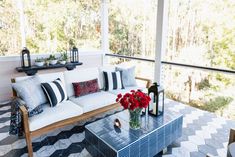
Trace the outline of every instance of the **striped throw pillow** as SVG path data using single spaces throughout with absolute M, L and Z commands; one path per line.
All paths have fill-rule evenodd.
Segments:
M 61 80 L 59 78 L 51 82 L 47 83 L 42 83 L 41 85 L 46 94 L 51 106 L 52 107 L 56 106 L 58 104 L 63 101 L 67 100 L 67 94 L 65 90 L 65 88 Z
M 103 72 L 104 76 L 104 82 L 105 84 L 104 89 L 105 91 L 109 91 L 119 89 L 124 89 L 122 78 L 122 71 L 112 72 L 104 72 L 106 71 Z

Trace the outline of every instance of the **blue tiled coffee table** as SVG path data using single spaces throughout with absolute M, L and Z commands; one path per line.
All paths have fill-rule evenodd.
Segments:
M 155 155 L 161 151 L 169 145 L 175 140 L 181 136 L 182 132 L 182 128 L 183 116 L 179 114 L 169 112 L 157 117 L 150 116 L 150 115 L 141 117 L 142 124 L 141 129 L 133 130 L 129 128 L 129 113 L 127 110 L 120 112 L 102 119 L 89 124 L 85 126 L 85 138 L 87 142 L 87 149 L 89 153 L 93 156 L 98 157 L 137 157 L 141 156 L 146 157 L 151 157 Z M 118 129 L 113 126 L 113 122 L 117 117 L 120 121 L 122 126 L 121 129 Z

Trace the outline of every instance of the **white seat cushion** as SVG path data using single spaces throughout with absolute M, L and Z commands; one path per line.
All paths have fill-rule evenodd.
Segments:
M 132 90 L 138 90 L 139 89 L 144 91 L 142 92 L 147 92 L 147 89 L 144 87 L 132 86 L 134 87 L 127 87 L 124 89 L 122 89 L 107 91 L 113 94 L 117 95 L 121 93 L 122 95 L 126 93 L 131 91 Z
M 85 113 L 100 108 L 113 104 L 116 102 L 116 95 L 112 94 L 108 92 L 100 91 L 102 92 L 99 92 L 83 96 L 79 97 L 71 97 L 69 98 L 70 100 L 83 108 L 83 112 Z
M 97 77 L 99 86 L 100 87 L 99 73 L 98 68 L 88 68 L 86 69 L 81 69 L 75 70 L 77 69 L 70 71 L 66 71 L 64 72 L 65 78 L 65 84 L 68 96 L 69 97 L 74 96 L 74 89 L 72 83 L 80 82 L 96 79 Z
M 74 117 L 83 114 L 83 109 L 79 106 L 68 100 L 66 101 L 61 103 L 54 107 L 49 107 L 49 104 L 45 104 L 43 110 L 45 110 L 41 113 L 30 118 L 29 119 L 29 125 L 30 131 L 33 131 L 42 128 L 46 126 L 62 120 Z

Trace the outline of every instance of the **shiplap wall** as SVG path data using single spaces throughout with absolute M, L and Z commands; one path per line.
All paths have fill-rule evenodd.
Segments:
M 2 57 L 0 60 L 0 103 L 3 102 L 10 100 L 12 96 L 11 82 L 11 78 L 14 78 L 18 76 L 25 76 L 25 73 L 18 73 L 15 69 L 15 68 L 20 66 L 20 60 L 18 59 L 11 59 L 7 57 L 6 58 Z M 95 67 L 102 66 L 102 55 L 100 54 L 91 54 L 89 55 L 81 55 L 80 57 L 80 61 L 83 62 L 83 65 L 76 67 L 78 68 L 82 68 Z M 39 74 L 46 73 L 51 73 L 56 72 L 63 71 L 67 70 L 64 68 L 59 68 L 61 69 L 45 70 L 38 71 Z

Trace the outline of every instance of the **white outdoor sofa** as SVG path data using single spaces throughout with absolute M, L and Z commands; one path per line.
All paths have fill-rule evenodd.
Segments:
M 120 90 L 107 91 L 103 91 L 79 97 L 75 98 L 72 82 L 80 82 L 98 78 L 98 81 L 100 89 L 103 89 L 104 86 L 103 71 L 114 71 L 116 67 L 112 66 L 107 67 L 102 67 L 82 69 L 74 69 L 76 70 L 62 72 L 45 74 L 38 75 L 40 78 L 41 82 L 47 82 L 52 81 L 58 78 L 64 83 L 69 99 L 61 104 L 54 107 L 50 107 L 49 105 L 44 105 L 43 112 L 39 114 L 32 117 L 28 117 L 28 113 L 26 109 L 23 105 L 19 107 L 22 115 L 24 130 L 28 151 L 29 156 L 32 157 L 33 155 L 32 140 L 31 142 L 32 137 L 38 136 L 46 133 L 55 129 L 87 119 L 99 114 L 115 109 L 120 108 L 120 105 L 115 102 L 118 93 L 124 93 L 128 92 L 133 89 L 135 90 L 141 88 L 137 86 L 130 87 Z M 136 77 L 138 79 L 146 82 L 146 87 L 150 87 L 151 81 L 148 79 Z M 13 83 L 27 78 L 31 76 L 27 76 L 23 77 L 19 77 L 12 79 Z M 17 97 L 17 93 L 13 90 L 14 97 Z M 25 103 L 22 100 L 21 103 Z

